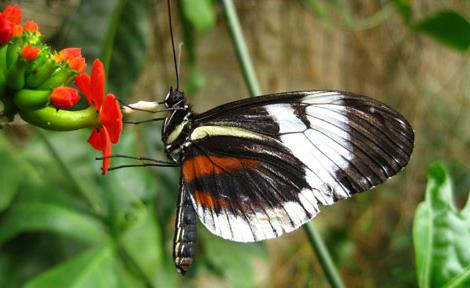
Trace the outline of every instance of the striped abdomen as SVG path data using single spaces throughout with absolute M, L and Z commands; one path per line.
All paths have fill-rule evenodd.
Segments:
M 178 272 L 183 274 L 188 271 L 192 264 L 193 258 L 196 248 L 197 233 L 196 228 L 196 214 L 192 205 L 189 193 L 185 190 L 183 185 L 181 184 L 177 207 L 177 213 L 174 242 L 173 258 Z

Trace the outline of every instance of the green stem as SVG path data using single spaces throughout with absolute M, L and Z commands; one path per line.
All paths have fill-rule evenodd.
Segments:
M 256 96 L 261 94 L 259 86 L 251 60 L 244 39 L 235 8 L 233 4 L 232 0 L 221 0 L 231 35 L 233 43 L 237 52 L 237 56 L 242 68 L 243 74 L 251 96 Z M 331 286 L 335 288 L 342 288 L 344 285 L 339 273 L 336 268 L 322 239 L 312 223 L 311 222 L 304 225 L 304 229 L 310 241 L 312 247 L 315 252 Z
M 251 96 L 259 96 L 261 92 L 256 75 L 244 38 L 239 21 L 234 5 L 232 0 L 221 0 L 223 7 L 224 12 L 236 52 L 239 62 L 240 62 L 244 78 L 249 90 Z
M 122 14 L 128 0 L 120 0 L 114 11 L 107 31 L 102 53 L 102 61 L 106 69 L 106 73 L 108 73 L 114 45 L 115 37 L 118 29 Z
M 37 129 L 37 133 L 54 159 L 56 160 L 65 175 L 69 180 L 72 185 L 75 189 L 82 197 L 92 208 L 94 212 L 99 213 L 101 212 L 101 209 L 97 203 L 99 203 L 99 200 L 97 200 L 97 195 L 92 191 L 84 188 L 78 180 L 75 174 L 71 171 L 66 163 L 62 158 L 61 154 L 55 148 L 41 129 Z
M 340 275 L 336 268 L 334 263 L 319 233 L 313 223 L 310 222 L 304 225 L 304 229 L 311 244 L 312 248 L 313 248 L 322 267 L 331 286 L 331 287 L 340 288 L 345 287 Z
M 97 112 L 95 107 L 91 106 L 85 109 L 77 111 L 61 110 L 51 107 L 47 107 L 36 110 L 23 110 L 19 112 L 22 119 L 34 125 L 48 130 L 61 131 L 70 131 L 85 128 L 93 128 L 98 127 L 101 125 L 99 121 Z

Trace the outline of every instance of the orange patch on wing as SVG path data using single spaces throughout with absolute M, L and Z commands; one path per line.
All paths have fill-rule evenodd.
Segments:
M 236 201 L 231 202 L 225 199 L 221 198 L 217 199 L 213 197 L 210 193 L 202 191 L 195 191 L 192 193 L 197 204 L 205 208 L 206 209 L 215 210 L 216 207 L 227 209 L 231 209 L 232 207 L 241 211 L 246 211 L 251 209 L 249 204 Z M 256 201 L 251 202 L 252 207 L 258 207 L 259 203 Z
M 182 171 L 184 180 L 189 183 L 198 178 L 206 175 L 215 174 L 219 174 L 230 171 L 235 170 L 241 169 L 245 167 L 249 167 L 254 168 L 258 166 L 258 161 L 250 159 L 232 157 L 214 156 L 198 155 L 198 156 L 188 159 L 183 163 Z

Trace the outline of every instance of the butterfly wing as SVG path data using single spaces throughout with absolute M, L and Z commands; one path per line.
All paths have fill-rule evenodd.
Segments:
M 400 114 L 382 103 L 367 97 L 336 91 L 315 91 L 286 93 L 243 100 L 223 105 L 195 117 L 193 129 L 189 137 L 190 145 L 186 148 L 182 166 L 183 186 L 189 191 L 193 205 L 202 223 L 213 233 L 223 238 L 241 242 L 250 242 L 277 237 L 298 228 L 316 215 L 321 205 L 330 205 L 355 193 L 368 190 L 400 171 L 407 164 L 413 148 L 414 134 L 410 125 Z

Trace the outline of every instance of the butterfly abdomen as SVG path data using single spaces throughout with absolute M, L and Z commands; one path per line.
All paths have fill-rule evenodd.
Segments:
M 185 191 L 182 185 L 177 206 L 177 215 L 175 233 L 173 257 L 176 266 L 179 272 L 183 274 L 191 267 L 196 248 L 197 235 L 196 224 L 196 214 L 192 205 L 189 194 Z

